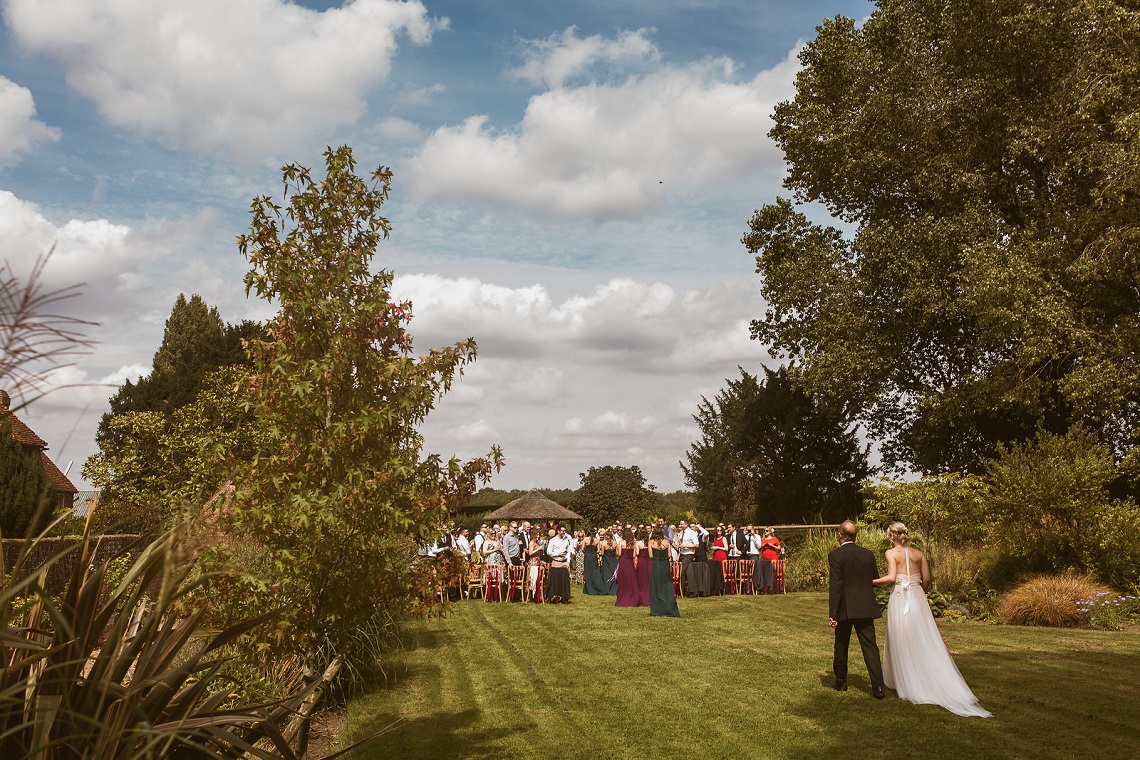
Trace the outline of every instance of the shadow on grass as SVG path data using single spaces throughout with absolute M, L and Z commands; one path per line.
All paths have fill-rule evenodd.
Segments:
M 522 731 L 523 727 L 511 727 L 496 731 L 493 735 L 476 727 L 481 717 L 477 709 L 469 709 L 455 713 L 433 713 L 399 723 L 391 730 L 346 756 L 351 760 L 390 758 L 409 760 L 422 758 L 502 758 L 502 740 Z M 361 736 L 379 731 L 399 720 L 398 713 L 381 712 L 358 724 Z

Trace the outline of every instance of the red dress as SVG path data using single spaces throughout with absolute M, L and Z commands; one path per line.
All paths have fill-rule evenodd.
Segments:
M 712 559 L 715 561 L 722 561 L 728 559 L 727 548 L 727 541 L 724 536 L 719 536 L 713 543 L 713 555 Z

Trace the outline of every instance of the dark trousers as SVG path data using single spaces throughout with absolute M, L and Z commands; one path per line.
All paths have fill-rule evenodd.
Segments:
M 833 670 L 837 681 L 846 683 L 848 671 L 848 656 L 852 627 L 855 630 L 870 679 L 872 687 L 882 688 L 884 684 L 880 656 L 877 644 L 873 618 L 839 620 L 835 632 Z
M 682 554 L 680 555 L 681 569 L 680 580 L 683 588 L 683 584 L 687 583 L 688 578 L 687 573 L 689 566 L 694 559 L 695 555 L 693 554 Z

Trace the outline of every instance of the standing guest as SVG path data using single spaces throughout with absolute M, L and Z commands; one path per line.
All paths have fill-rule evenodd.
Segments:
M 773 528 L 767 526 L 763 532 L 761 540 L 761 553 L 759 565 L 760 569 L 760 580 L 757 585 L 758 589 L 763 588 L 765 593 L 772 594 L 775 586 L 775 563 L 784 553 L 784 549 Z
M 639 597 L 638 606 L 649 606 L 649 585 L 651 570 L 651 558 L 648 546 L 648 529 L 644 527 L 635 535 L 635 567 L 637 578 Z
M 525 552 L 525 563 L 528 567 L 528 582 L 532 600 L 536 596 L 538 576 L 543 559 L 543 546 L 538 529 L 534 529 L 530 531 Z M 521 538 L 526 539 L 527 534 L 523 533 Z
M 735 553 L 730 551 L 731 558 L 742 560 L 747 558 L 748 549 L 749 543 L 748 538 L 743 526 L 735 527 L 729 526 L 730 533 L 729 537 L 730 543 L 733 547 Z
M 582 542 L 582 548 L 584 571 L 584 593 L 588 595 L 606 595 L 606 590 L 599 566 L 598 541 L 596 537 L 586 536 Z
M 628 527 L 624 532 L 622 541 L 618 544 L 618 548 L 620 556 L 617 568 L 617 598 L 614 606 L 621 607 L 634 607 L 639 606 L 640 595 L 637 583 L 637 576 L 634 559 L 635 555 L 635 543 L 633 531 Z
M 679 543 L 677 540 L 677 528 L 673 525 L 668 526 L 669 530 L 674 536 L 674 538 L 669 538 L 670 546 L 670 551 L 671 561 L 675 562 L 679 562 L 680 558 Z
M 725 529 L 723 525 L 716 527 L 716 534 L 712 543 L 713 557 L 713 561 L 722 561 L 728 559 L 728 543 L 725 537 Z
M 829 553 L 829 624 L 835 631 L 833 667 L 835 678 L 832 688 L 841 691 L 847 691 L 848 657 L 851 631 L 855 629 L 872 687 L 872 695 L 877 699 L 884 699 L 884 679 L 875 631 L 874 622 L 881 614 L 874 592 L 874 581 L 878 576 L 875 556 L 870 550 L 855 544 L 857 528 L 854 522 L 847 520 L 841 524 L 838 533 L 840 546 Z
M 678 528 L 680 532 L 679 540 L 680 544 L 679 551 L 681 566 L 681 582 L 686 584 L 688 577 L 688 570 L 694 559 L 699 542 L 698 538 L 699 534 L 689 526 L 688 521 L 682 520 L 678 524 Z
M 670 560 L 671 542 L 665 538 L 660 525 L 652 533 L 648 543 L 651 556 L 650 591 L 649 607 L 651 616 L 663 616 L 680 617 L 673 587 L 673 581 Z
M 555 536 L 549 539 L 546 549 L 550 562 L 544 594 L 547 601 L 554 604 L 571 602 L 571 585 L 569 567 L 571 548 L 571 542 L 566 533 L 565 525 L 559 525 Z
M 606 534 L 600 544 L 602 555 L 601 573 L 606 595 L 616 596 L 618 589 L 615 577 L 618 563 L 616 551 L 618 543 L 613 540 L 611 535 Z
M 761 570 L 760 566 L 761 548 L 761 532 L 754 526 L 749 526 L 746 532 L 749 540 L 748 551 L 748 559 L 753 561 L 753 588 L 756 589 L 761 586 Z
M 585 535 L 583 531 L 577 529 L 571 537 L 571 575 L 572 583 L 579 585 L 584 585 L 584 555 L 582 551 L 584 544 Z
M 458 533 L 455 542 L 456 549 L 465 561 L 469 561 L 471 557 L 472 551 L 471 545 L 468 538 L 469 530 L 466 528 L 461 528 Z
M 505 565 L 506 561 L 497 532 L 492 532 L 485 540 L 482 545 L 483 554 L 487 565 Z
M 483 545 L 486 540 L 489 530 L 487 524 L 483 523 L 474 537 L 472 542 L 473 556 L 477 560 L 483 557 Z
M 520 543 L 517 533 L 517 523 L 511 522 L 506 533 L 502 539 L 502 548 L 508 564 L 517 566 L 522 564 L 522 555 Z
M 675 531 L 673 527 L 666 525 L 665 519 L 659 517 L 657 521 L 657 527 L 662 530 L 663 536 L 665 539 L 671 542 L 674 540 L 674 535 Z

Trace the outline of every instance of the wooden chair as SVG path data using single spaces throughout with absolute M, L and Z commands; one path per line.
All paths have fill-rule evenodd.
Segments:
M 548 568 L 544 565 L 539 565 L 537 569 L 538 570 L 534 593 L 530 601 L 537 603 L 547 603 L 547 599 L 545 586 L 548 572 Z
M 724 582 L 725 586 L 724 591 L 725 594 L 736 594 L 738 587 L 736 575 L 737 569 L 737 560 L 721 560 L 723 570 Z
M 682 597 L 684 596 L 683 584 L 681 582 L 681 563 L 677 561 L 671 561 L 670 563 L 674 588 L 674 595 Z
M 739 560 L 737 577 L 739 593 L 746 594 L 755 594 L 754 576 L 755 568 L 755 560 Z
M 468 567 L 464 580 L 465 596 L 470 599 L 477 593 L 482 597 L 484 593 L 484 582 L 485 566 L 481 564 L 470 563 Z
M 525 601 L 527 592 L 529 585 L 529 567 L 525 565 L 518 565 L 507 567 L 507 580 L 506 601 Z
M 781 559 L 773 561 L 775 572 L 775 579 L 773 587 L 773 593 L 786 594 L 785 581 L 785 566 L 786 560 Z
M 492 595 L 495 601 L 503 601 L 503 587 L 505 576 L 504 571 L 504 567 L 500 565 L 486 565 L 484 572 L 484 587 L 483 598 L 485 602 L 492 601 Z

